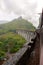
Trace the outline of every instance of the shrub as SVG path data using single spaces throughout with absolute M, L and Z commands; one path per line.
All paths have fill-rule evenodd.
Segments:
M 0 52 L 0 60 L 4 60 L 5 54 L 5 52 L 1 51 Z

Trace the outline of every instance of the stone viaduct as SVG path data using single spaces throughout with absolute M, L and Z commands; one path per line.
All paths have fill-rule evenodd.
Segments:
M 35 38 L 35 32 L 27 30 L 23 30 L 17 29 L 16 32 L 18 34 L 25 38 L 29 43 L 34 36 Z

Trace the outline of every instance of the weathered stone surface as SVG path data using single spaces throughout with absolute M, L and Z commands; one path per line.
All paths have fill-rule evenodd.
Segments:
M 18 51 L 13 57 L 8 60 L 9 61 L 3 62 L 5 63 L 1 65 L 14 65 L 12 64 L 16 65 L 16 64 L 19 60 L 24 54 L 26 52 L 29 47 L 24 47 Z

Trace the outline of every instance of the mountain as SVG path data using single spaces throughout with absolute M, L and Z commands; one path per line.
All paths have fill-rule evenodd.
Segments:
M 4 24 L 10 21 L 4 20 L 0 20 L 0 24 Z
M 30 30 L 34 31 L 35 29 L 35 28 L 32 23 L 29 22 L 21 17 L 20 17 L 16 19 L 11 21 L 11 22 L 6 23 L 4 24 L 0 24 L 0 33 L 4 33 L 9 31 L 12 30 L 21 29 Z

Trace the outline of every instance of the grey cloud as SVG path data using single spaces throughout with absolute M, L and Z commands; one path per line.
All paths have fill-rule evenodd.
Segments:
M 35 18 L 36 17 L 38 17 L 34 15 L 36 15 L 37 1 L 38 0 L 32 0 L 32 3 L 31 0 L 3 0 L 1 1 L 0 2 L 4 2 L 3 3 L 3 5 L 6 7 L 4 8 L 1 7 L 1 3 L 0 4 L 0 10 L 2 10 L 5 15 L 3 16 L 8 16 L 5 18 L 10 18 L 11 16 L 11 14 L 14 19 L 14 15 L 20 16 L 24 16 L 22 17 L 28 20 L 31 20 L 34 25 L 36 22 L 37 26 L 38 25 L 36 21 Z M 11 13 L 13 12 L 15 14 L 12 15 Z M 35 21 L 35 23 L 34 22 L 32 21 Z M 36 19 L 39 20 L 37 18 Z
M 23 1 L 23 3 L 22 2 L 20 6 L 18 6 L 19 3 L 18 4 L 14 0 L 4 0 L 6 8 L 9 12 L 14 11 L 14 13 L 15 13 L 19 15 L 19 14 L 24 14 L 24 13 L 28 12 L 29 14 L 35 12 L 35 8 L 36 8 L 36 2 L 34 4 L 31 4 L 28 2 L 28 0 L 26 1 L 25 0 L 22 0 Z M 21 8 L 21 6 L 23 7 Z M 14 2 L 13 2 L 14 1 Z M 17 1 L 18 2 L 18 1 Z M 25 6 L 24 5 L 25 5 Z M 23 8 L 24 7 L 24 8 Z M 23 9 L 22 9 L 23 8 Z

